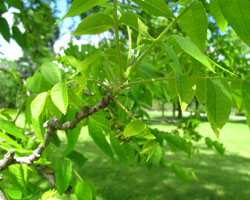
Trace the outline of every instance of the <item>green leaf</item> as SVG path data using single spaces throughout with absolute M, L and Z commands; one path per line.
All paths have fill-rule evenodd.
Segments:
M 64 153 L 65 156 L 69 154 L 74 148 L 78 141 L 78 138 L 81 132 L 81 127 L 83 126 L 79 123 L 76 128 L 75 128 L 71 130 L 66 130 L 67 142 L 67 147 Z
M 223 34 L 228 24 L 221 11 L 219 3 L 219 0 L 210 0 L 210 12 L 211 14 L 215 20 L 217 25 L 222 32 Z
M 61 72 L 59 68 L 56 64 L 49 62 L 47 62 L 43 64 L 40 69 L 43 76 L 47 81 L 53 85 L 57 84 L 58 83 L 62 82 L 62 77 Z
M 242 85 L 243 81 L 241 80 L 233 80 L 231 83 L 231 88 L 233 100 L 234 104 L 237 109 L 239 113 L 241 113 L 243 109 L 243 105 L 242 90 Z
M 64 17 L 57 22 L 58 23 L 64 19 L 64 18 L 69 17 L 73 17 L 82 13 L 83 13 L 92 8 L 95 6 L 99 5 L 108 1 L 109 0 L 83 0 L 85 1 L 81 0 L 74 0 L 71 5 L 68 11 Z
M 243 103 L 245 111 L 245 116 L 246 116 L 249 127 L 250 127 L 250 83 L 247 81 L 243 81 L 242 89 L 242 93 Z
M 128 162 L 126 150 L 125 146 L 120 144 L 119 143 L 116 138 L 115 138 L 113 134 L 110 134 L 110 141 L 113 148 L 115 152 L 119 158 L 122 163 L 126 166 L 128 166 Z
M 134 2 L 139 5 L 142 9 L 149 13 L 149 14 L 157 16 L 161 16 L 173 18 L 174 16 L 173 14 L 168 7 L 164 0 L 153 0 L 155 1 L 149 0 L 131 0 Z
M 98 13 L 89 16 L 84 19 L 83 20 L 72 34 L 73 35 L 85 35 L 98 34 L 106 31 L 110 29 L 114 26 L 114 23 L 113 18 L 106 14 L 102 13 Z
M 18 138 L 26 140 L 24 139 L 26 139 L 22 132 L 21 131 L 14 123 L 0 118 L 0 129 L 1 129 L 10 134 Z
M 89 65 L 93 64 L 94 63 L 98 60 L 102 58 L 103 58 L 103 54 L 101 53 L 96 53 L 98 54 L 94 54 L 89 56 L 83 60 L 80 64 L 77 69 L 77 73 L 82 72 L 82 73 L 86 73 L 87 70 Z
M 1 26 L 0 32 L 4 39 L 8 42 L 10 41 L 10 36 L 11 38 L 9 26 L 7 20 L 5 18 L 1 17 L 0 18 L 0 28 Z
M 22 33 L 17 26 L 13 26 L 12 29 L 12 36 L 14 40 L 15 38 L 15 40 L 21 48 L 26 49 L 27 46 L 26 41 L 23 34 Z
M 221 79 L 215 78 L 217 79 L 207 79 L 206 85 L 207 97 L 206 102 L 206 106 L 207 116 L 211 126 L 218 138 L 219 134 L 219 130 L 217 129 L 221 129 L 225 124 L 228 120 L 231 112 L 232 102 L 232 98 L 230 89 L 226 81 Z
M 249 16 L 250 1 L 248 0 L 229 0 L 231 1 L 225 0 L 219 0 L 220 8 L 225 18 L 228 22 L 229 24 L 247 45 L 250 46 L 250 14 Z
M 43 111 L 47 96 L 47 92 L 43 92 L 43 93 L 38 94 L 34 100 L 32 101 L 30 106 L 32 115 L 35 120 L 38 120 L 39 117 L 42 112 Z
M 71 180 L 72 176 L 72 164 L 69 160 L 61 158 L 62 159 L 58 159 L 54 164 L 55 178 L 56 183 L 56 187 L 60 194 L 62 194 L 67 190 L 70 185 Z
M 208 22 L 205 8 L 204 8 L 202 3 L 198 1 L 195 1 L 190 5 L 188 10 L 183 14 L 179 20 L 180 20 L 180 25 L 182 29 L 189 37 L 199 48 L 203 53 L 205 49 L 205 45 L 207 37 Z
M 76 151 L 72 151 L 65 157 L 69 158 L 72 162 L 74 162 L 80 169 L 83 165 L 87 160 L 87 159 L 83 154 Z
M 195 93 L 195 85 L 191 78 L 185 75 L 181 76 L 176 76 L 176 82 L 178 94 L 182 111 L 184 112 L 184 111 L 188 105 L 193 100 Z
M 143 131 L 142 135 L 145 139 L 149 140 L 153 140 L 157 138 L 153 135 L 148 127 L 145 127 L 147 128 Z
M 38 120 L 35 120 L 32 116 L 32 124 L 34 131 L 35 134 L 38 140 L 44 144 L 44 129 L 42 125 L 42 121 L 39 117 Z
M 200 105 L 201 104 L 206 100 L 206 79 L 197 79 L 199 78 L 195 79 L 196 88 L 196 92 L 195 95 Z
M 206 137 L 205 140 L 206 145 L 211 149 L 213 146 L 213 141 L 208 137 Z
M 91 187 L 87 182 L 83 181 L 79 182 L 81 181 L 78 181 L 74 189 L 74 193 L 76 196 L 78 200 L 90 200 L 94 199 L 92 198 L 93 194 L 92 196 L 92 191 Z
M 50 114 L 50 116 L 51 118 L 55 116 L 56 116 L 58 120 L 62 117 L 62 113 L 61 112 L 55 105 L 52 101 L 51 96 L 48 96 L 46 100 L 45 106 L 46 112 L 46 113 Z
M 162 44 L 164 48 L 168 54 L 173 60 L 173 65 L 170 66 L 174 69 L 173 70 L 176 74 L 180 74 L 182 73 L 181 66 L 179 62 L 179 60 L 176 54 L 172 48 L 166 43 L 162 42 Z
M 155 38 L 152 38 L 148 32 L 148 27 L 141 21 L 137 15 L 132 12 L 128 11 L 127 11 L 123 13 L 119 21 L 119 24 L 124 25 L 126 25 L 134 29 L 143 35 L 147 38 L 152 40 Z
M 33 77 L 29 77 L 26 81 L 26 88 L 30 91 L 34 93 L 39 93 L 40 91 L 41 84 L 42 80 L 42 76 L 41 74 L 37 72 Z
M 25 164 L 13 164 L 15 165 L 10 165 L 8 168 L 9 171 L 13 176 L 15 180 L 22 189 L 25 196 L 26 194 L 27 196 L 27 190 L 28 178 L 27 180 L 28 166 Z
M 141 155 L 146 154 L 148 154 L 146 161 L 147 163 L 153 155 L 155 151 L 156 143 L 154 140 L 149 140 L 145 143 L 144 143 L 143 147 L 140 153 Z
M 1 132 L 0 133 L 0 138 L 3 139 L 10 144 L 16 147 L 17 148 L 22 149 L 23 151 L 23 147 L 14 140 L 8 136 L 8 135 Z
M 113 160 L 114 160 L 114 157 L 113 152 L 111 148 L 104 135 L 103 131 L 99 125 L 91 118 L 90 119 L 88 122 L 88 130 L 90 135 L 99 148 L 109 157 Z
M 207 67 L 207 68 L 213 72 L 214 72 L 214 70 L 210 63 L 206 57 L 195 44 L 191 41 L 183 37 L 178 35 L 175 35 L 173 36 L 176 41 L 183 50 L 188 54 L 201 63 Z
M 217 142 L 219 141 L 214 141 L 213 144 L 214 147 L 217 152 L 223 157 L 224 157 L 225 153 L 225 149 L 222 143 Z
M 22 191 L 18 185 L 16 184 L 8 184 L 7 183 L 6 188 L 4 188 L 10 198 L 15 199 L 22 199 L 23 192 Z
M 56 195 L 57 191 L 58 190 L 52 189 L 51 189 L 47 191 L 42 195 L 41 199 L 38 200 L 57 200 L 54 198 L 52 198 Z
M 57 83 L 51 90 L 51 98 L 53 102 L 60 111 L 65 115 L 67 111 L 68 105 L 68 91 L 67 84 L 65 83 Z
M 187 183 L 190 183 L 190 175 L 188 170 L 186 169 L 182 169 L 180 168 L 178 163 L 173 163 L 172 165 L 171 163 L 171 168 L 172 170 L 179 179 Z
M 136 120 L 134 121 L 133 121 L 128 124 L 127 125 L 124 130 L 123 136 L 124 135 L 125 137 L 129 137 L 137 135 L 143 133 L 147 126 L 140 120 Z

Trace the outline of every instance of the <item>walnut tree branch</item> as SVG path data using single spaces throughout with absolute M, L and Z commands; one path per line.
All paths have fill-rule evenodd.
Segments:
M 1 189 L 0 190 L 0 200 L 7 200 L 7 197 L 6 199 L 5 195 Z
M 0 71 L 3 71 L 7 73 L 11 73 L 9 69 L 6 67 L 2 65 L 0 65 Z M 19 72 L 19 76 L 20 75 L 22 79 L 25 79 L 29 77 L 29 75 L 20 74 Z
M 50 142 L 50 139 L 53 133 L 57 130 L 64 130 L 71 129 L 75 128 L 78 123 L 83 119 L 108 106 L 112 100 L 109 92 L 101 101 L 94 106 L 92 107 L 86 107 L 86 106 L 76 114 L 74 119 L 72 121 L 68 121 L 63 123 L 60 123 L 56 117 L 53 118 L 46 123 L 46 127 L 48 127 L 48 129 L 45 134 L 44 139 L 44 146 L 41 142 L 38 146 L 29 156 L 20 157 L 16 157 L 15 155 L 15 151 L 14 150 L 10 150 L 9 152 L 5 154 L 3 159 L 1 160 L 0 161 L 0 171 L 4 170 L 5 169 L 9 166 L 13 164 L 32 164 L 32 163 L 40 158 L 43 152 Z

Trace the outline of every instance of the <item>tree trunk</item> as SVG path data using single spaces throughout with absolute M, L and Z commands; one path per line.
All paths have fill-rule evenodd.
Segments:
M 165 112 L 165 102 L 162 101 L 162 118 L 164 118 Z
M 182 117 L 182 112 L 181 107 L 179 101 L 178 104 L 178 119 L 181 119 Z
M 175 115 L 176 105 L 174 101 L 172 104 L 172 118 L 174 121 L 176 116 Z

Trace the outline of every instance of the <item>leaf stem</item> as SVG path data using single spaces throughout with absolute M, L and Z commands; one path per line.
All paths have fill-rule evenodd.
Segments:
M 169 24 L 162 32 L 151 44 L 139 57 L 135 63 L 130 67 L 128 69 L 126 72 L 126 76 L 125 74 L 126 80 L 132 73 L 132 72 L 136 70 L 136 69 L 143 60 L 152 50 L 156 45 L 163 37 L 176 23 L 181 16 L 188 10 L 189 6 L 187 6 L 184 11 Z
M 99 84 L 104 87 L 109 91 L 111 90 L 109 87 L 109 86 L 102 82 L 101 81 L 89 78 L 87 78 L 87 81 L 95 82 L 95 83 Z
M 119 85 L 119 82 L 116 75 L 115 75 L 114 71 L 111 66 L 108 60 L 104 57 L 104 60 L 110 73 L 111 73 L 111 75 L 114 80 L 116 87 Z
M 124 71 L 122 63 L 122 59 L 121 55 L 119 39 L 119 28 L 118 17 L 117 13 L 118 9 L 117 0 L 114 0 L 114 11 L 113 15 L 114 21 L 115 37 L 116 45 L 117 54 L 119 67 L 120 78 L 120 82 L 122 82 L 124 78 L 123 75 Z
M 123 105 L 119 100 L 114 97 L 111 99 L 118 104 L 133 120 L 137 120 L 137 118 Z

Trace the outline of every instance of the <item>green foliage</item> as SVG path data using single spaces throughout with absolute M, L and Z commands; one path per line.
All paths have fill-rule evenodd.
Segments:
M 70 185 L 71 180 L 72 176 L 72 163 L 66 159 L 61 158 L 56 161 L 55 160 L 54 166 L 55 174 L 55 178 L 57 189 L 58 190 L 60 194 L 62 194 L 67 191 L 67 190 Z
M 250 31 L 249 25 L 250 21 L 250 17 L 248 13 L 248 9 L 246 9 L 250 6 L 250 2 L 247 0 L 236 0 L 228 2 L 229 1 L 223 0 L 219 0 L 220 8 L 223 14 L 223 15 L 228 22 L 245 43 L 249 46 L 250 46 L 250 41 L 249 37 Z
M 214 71 L 210 63 L 206 57 L 193 42 L 181 36 L 177 35 L 173 36 L 176 41 L 183 50 L 184 51 L 198 61 L 208 68 L 209 70 Z
M 83 20 L 72 34 L 75 35 L 83 35 L 98 34 L 106 31 L 113 27 L 114 23 L 113 18 L 110 17 L 110 16 L 103 13 L 99 13 L 97 14 L 96 14 L 89 16 Z
M 206 42 L 207 38 L 208 20 L 207 21 L 206 11 L 204 7 L 201 2 L 197 1 L 196 1 L 191 4 L 189 9 L 188 11 L 184 13 L 180 19 L 180 25 L 183 30 L 202 52 L 204 52 Z
M 249 102 L 250 98 L 249 93 L 250 95 L 249 90 L 250 92 L 250 85 L 248 81 L 243 81 L 242 88 L 242 95 L 243 103 L 245 111 L 245 114 L 247 118 L 247 121 L 250 128 L 250 109 L 249 105 L 250 106 Z
M 65 83 L 57 83 L 56 86 L 55 84 L 51 90 L 51 97 L 52 101 L 61 112 L 65 115 L 67 113 L 68 103 L 68 91 L 67 84 Z
M 146 127 L 146 123 L 145 125 L 142 121 L 138 120 L 136 120 L 131 122 L 126 126 L 126 127 L 123 134 L 124 134 L 125 137 L 128 137 L 137 135 L 141 134 L 145 131 Z
M 17 138 L 26 140 L 25 139 L 25 138 L 22 132 L 13 122 L 6 120 L 0 118 L 0 129 L 6 132 L 7 133 L 11 134 L 11 135 L 16 137 Z
M 231 114 L 232 101 L 232 97 L 230 91 L 230 89 L 226 81 L 216 78 L 218 79 L 207 79 L 206 86 L 207 89 L 206 108 L 208 116 L 208 119 L 214 131 L 217 136 L 219 135 L 219 130 L 217 129 L 221 129 L 225 124 L 229 118 L 230 112 Z
M 65 55 L 52 59 L 47 50 L 36 51 L 44 55 L 44 61 L 37 59 L 36 72 L 23 83 L 21 75 L 17 73 L 17 67 L 10 67 L 9 71 L 15 81 L 19 85 L 17 100 L 17 112 L 12 114 L 0 109 L 0 141 L 1 155 L 12 155 L 13 151 L 7 152 L 13 148 L 18 164 L 9 166 L 4 175 L 8 177 L 4 183 L 14 181 L 3 190 L 11 198 L 17 199 L 35 197 L 40 186 L 36 186 L 37 172 L 44 177 L 51 176 L 55 178 L 55 187 L 61 196 L 71 193 L 75 198 L 86 200 L 95 199 L 95 189 L 91 183 L 81 177 L 77 172 L 88 160 L 90 154 L 78 150 L 79 136 L 85 125 L 91 139 L 110 160 L 113 165 L 118 158 L 128 169 L 143 161 L 149 169 L 155 165 L 170 169 L 181 180 L 187 183 L 191 183 L 192 178 L 199 181 L 193 169 L 183 167 L 179 162 L 166 162 L 165 154 L 175 153 L 177 157 L 179 152 L 191 159 L 198 158 L 199 150 L 198 142 L 204 139 L 208 147 L 215 150 L 224 158 L 225 148 L 221 142 L 203 136 L 197 131 L 199 115 L 203 108 L 211 126 L 217 137 L 229 118 L 234 103 L 239 113 L 244 112 L 250 127 L 250 113 L 249 102 L 250 86 L 246 78 L 248 74 L 234 68 L 234 60 L 239 65 L 246 62 L 229 55 L 233 50 L 228 47 L 226 62 L 220 60 L 221 53 L 215 48 L 224 46 L 223 37 L 231 31 L 225 31 L 228 23 L 248 46 L 248 27 L 249 16 L 247 12 L 248 0 L 236 0 L 228 2 L 224 0 L 199 1 L 185 0 L 167 3 L 163 0 L 135 0 L 121 3 L 116 0 L 109 2 L 105 0 L 92 1 L 74 0 L 64 18 L 79 15 L 85 16 L 72 35 L 95 35 L 109 30 L 112 34 L 112 38 L 100 40 L 98 46 L 82 45 L 81 50 L 71 42 L 64 51 Z M 16 7 L 20 10 L 20 20 L 25 28 L 25 33 L 21 32 L 16 19 L 12 27 L 0 16 L 0 23 L 3 27 L 0 32 L 7 41 L 13 37 L 26 53 L 28 60 L 33 54 L 27 50 L 36 43 L 40 48 L 46 46 L 43 41 L 34 38 L 38 33 L 29 32 L 30 27 L 34 28 L 40 20 L 39 15 L 35 16 L 36 7 L 31 11 L 24 5 L 7 0 L 7 4 Z M 176 125 L 177 129 L 167 132 L 151 128 L 150 118 L 148 111 L 153 109 L 157 101 L 172 103 L 179 106 L 179 112 L 186 110 L 191 111 L 194 97 L 197 97 L 195 115 L 188 120 L 179 120 Z M 56 192 L 47 188 L 39 198 L 53 198 Z M 219 34 L 214 22 L 209 18 L 212 14 L 218 26 L 225 35 Z M 42 7 L 38 14 L 44 14 L 51 9 Z M 6 12 L 5 4 L 0 4 L 1 12 Z M 46 35 L 44 41 L 53 40 L 51 35 Z M 27 17 L 33 16 L 30 26 Z M 67 139 L 66 147 L 61 141 Z M 228 36 L 230 42 L 234 34 Z M 44 31 L 49 27 L 41 26 Z M 54 22 L 54 17 L 47 17 Z M 12 28 L 12 35 L 7 34 Z M 163 119 L 169 123 L 176 122 Z M 39 2 L 46 7 L 47 3 Z M 25 115 L 21 114 L 25 107 Z M 19 122 L 22 115 L 23 122 Z M 24 164 L 31 162 L 31 166 Z M 210 34 L 207 39 L 208 29 Z M 236 49 L 241 53 L 241 48 Z

